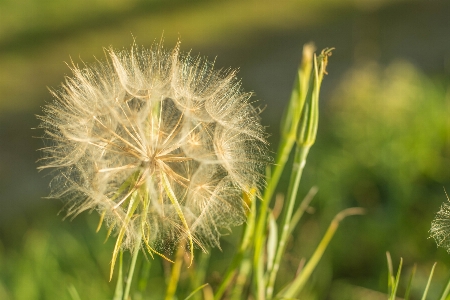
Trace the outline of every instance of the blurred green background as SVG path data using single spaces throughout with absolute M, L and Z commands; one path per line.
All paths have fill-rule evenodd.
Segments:
M 335 46 L 323 87 L 318 140 L 311 152 L 301 188 L 303 196 L 313 184 L 320 188 L 312 204 L 316 212 L 307 216 L 291 241 L 283 272 L 286 279 L 293 278 L 300 259 L 310 255 L 335 213 L 348 206 L 367 207 L 368 215 L 345 220 L 305 291 L 304 299 L 383 299 L 381 292 L 387 292 L 386 251 L 390 251 L 395 263 L 403 256 L 406 274 L 414 263 L 419 263 L 416 282 L 419 292 L 424 286 L 433 261 L 439 261 L 431 293 L 434 297 L 450 274 L 450 256 L 442 249 L 437 249 L 433 240 L 427 239 L 430 224 L 441 203 L 446 200 L 443 187 L 450 189 L 450 2 L 442 0 L 427 1 L 375 0 L 236 1 L 50 0 L 0 0 L 0 299 L 68 299 L 77 292 L 82 299 L 111 299 L 115 283 L 107 281 L 112 248 L 111 240 L 104 244 L 105 231 L 95 234 L 97 213 L 85 213 L 73 220 L 63 220 L 64 212 L 57 216 L 64 203 L 46 198 L 50 176 L 35 171 L 42 141 L 31 136 L 41 136 L 35 115 L 42 113 L 41 106 L 52 99 L 46 87 L 57 87 L 71 71 L 64 62 L 88 63 L 104 56 L 104 47 L 129 48 L 133 42 L 148 47 L 163 36 L 165 46 L 170 49 L 180 39 L 182 50 L 216 59 L 216 67 L 239 68 L 244 88 L 254 92 L 259 105 L 267 107 L 261 115 L 271 135 L 271 147 L 275 152 L 279 133 L 278 124 L 289 96 L 304 42 L 314 41 L 318 49 Z M 217 283 L 233 252 L 233 241 L 240 235 L 237 227 L 233 235 L 223 238 L 223 251 L 212 250 L 209 283 Z M 148 286 L 156 294 L 162 291 L 163 279 L 157 274 L 165 267 L 157 260 L 153 261 Z

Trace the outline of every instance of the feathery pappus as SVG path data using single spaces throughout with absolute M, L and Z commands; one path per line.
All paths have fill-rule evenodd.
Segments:
M 61 88 L 52 91 L 54 101 L 44 107 L 44 115 L 39 117 L 44 133 L 44 146 L 40 169 L 52 168 L 55 176 L 51 182 L 51 196 L 66 199 L 69 215 L 76 215 L 85 210 L 97 210 L 111 232 L 115 232 L 117 240 L 113 255 L 113 265 L 119 249 L 132 249 L 137 246 L 162 256 L 167 247 L 184 240 L 192 255 L 193 247 L 219 246 L 219 237 L 225 232 L 245 221 L 248 207 L 242 196 L 260 187 L 263 181 L 261 171 L 270 160 L 268 155 L 265 129 L 260 123 L 259 111 L 250 104 L 250 94 L 243 91 L 234 71 L 226 70 L 215 70 L 213 64 L 202 58 L 180 53 L 179 44 L 169 52 L 158 44 L 147 50 L 133 46 L 130 51 L 106 50 L 107 59 L 85 67 L 71 66 L 73 76 L 66 78 Z

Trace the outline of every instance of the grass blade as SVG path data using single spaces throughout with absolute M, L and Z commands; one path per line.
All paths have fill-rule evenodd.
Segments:
M 392 286 L 392 292 L 390 296 L 390 300 L 395 300 L 396 296 L 396 294 L 398 287 L 400 279 L 403 264 L 403 260 L 404 259 L 400 258 L 400 262 L 399 265 L 395 279 L 394 279 L 392 275 L 391 278 L 393 279 Z
M 441 295 L 440 300 L 446 300 L 448 295 L 449 295 L 450 291 L 450 279 L 449 279 L 446 286 L 445 287 Z
M 209 285 L 207 282 L 206 284 L 204 284 L 200 286 L 197 288 L 186 297 L 185 300 L 187 300 L 194 296 L 197 292 Z
M 411 273 L 408 283 L 405 293 L 405 295 L 404 300 L 409 300 L 410 291 L 412 286 L 413 277 L 415 276 L 415 272 L 416 272 L 417 265 L 415 264 Z
M 422 297 L 422 300 L 425 300 L 429 289 L 434 272 L 436 265 L 436 263 L 434 263 L 432 269 L 430 273 L 426 287 L 424 291 L 424 293 Z
M 293 282 L 281 291 L 276 297 L 278 299 L 293 298 L 297 296 L 302 289 L 320 260 L 338 227 L 340 222 L 345 218 L 352 215 L 359 215 L 364 214 L 365 211 L 361 208 L 349 208 L 342 211 L 335 216 L 328 228 L 324 236 L 308 262 L 303 269 L 299 276 L 295 278 Z
M 271 211 L 268 215 L 269 223 L 269 228 L 267 240 L 267 269 L 270 270 L 273 268 L 274 261 L 277 248 L 278 234 L 278 227 Z
M 81 300 L 81 299 L 74 285 L 72 284 L 70 284 L 68 288 L 68 291 L 72 300 Z

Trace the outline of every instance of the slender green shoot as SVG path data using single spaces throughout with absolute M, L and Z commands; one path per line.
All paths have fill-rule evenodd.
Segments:
M 79 296 L 78 292 L 73 284 L 70 284 L 68 288 L 68 291 L 72 300 L 81 300 L 80 296 Z
M 412 282 L 416 272 L 417 266 L 416 264 L 415 264 L 410 275 L 408 282 L 407 288 L 406 288 L 404 300 L 409 300 L 410 293 L 412 286 Z
M 235 284 L 231 294 L 230 300 L 238 300 L 242 299 L 242 294 L 244 290 L 247 280 L 251 272 L 252 267 L 251 262 L 251 258 L 250 260 L 249 258 L 242 261 L 238 274 L 237 273 Z
M 356 208 L 349 208 L 342 211 L 335 216 L 328 228 L 324 236 L 315 250 L 313 254 L 310 259 L 302 270 L 298 277 L 297 277 L 284 289 L 280 293 L 276 295 L 276 299 L 295 298 L 301 292 L 303 288 L 313 271 L 316 267 L 331 240 L 335 233 L 341 221 L 345 218 L 349 216 L 356 215 L 361 215 L 365 213 L 364 209 L 355 207 Z
M 113 300 L 122 300 L 123 298 L 123 251 L 121 251 L 119 257 L 119 268 L 117 282 L 114 295 L 113 298 Z
M 254 265 L 257 266 L 262 252 L 264 237 L 264 233 L 266 225 L 266 217 L 269 205 L 273 196 L 284 168 L 294 145 L 297 134 L 298 126 L 308 90 L 312 66 L 313 55 L 315 48 L 313 44 L 306 44 L 303 49 L 303 57 L 292 92 L 289 104 L 286 110 L 286 114 L 281 125 L 281 138 L 275 162 L 275 166 L 264 192 L 263 198 L 258 221 L 255 233 L 255 242 Z M 257 281 L 258 290 L 263 293 L 264 286 Z M 262 273 L 262 270 L 256 270 L 256 272 Z
M 233 259 L 222 280 L 221 283 L 214 296 L 214 299 L 217 300 L 221 299 L 223 295 L 231 283 L 249 247 L 253 237 L 252 234 L 254 233 L 257 214 L 256 207 L 256 201 L 254 201 L 256 197 L 256 190 L 252 190 L 252 192 L 248 195 L 244 193 L 244 197 L 251 197 L 247 200 L 251 203 L 247 222 L 244 227 L 244 231 L 241 239 L 239 248 Z
M 125 287 L 123 299 L 126 300 L 128 300 L 129 295 L 130 291 L 135 268 L 138 255 L 140 251 L 140 244 L 136 244 L 135 249 L 134 247 L 130 265 L 130 269 L 129 269 Z M 138 237 L 139 239 L 141 238 L 139 237 Z
M 301 118 L 298 121 L 296 132 L 296 143 L 293 166 L 291 172 L 291 177 L 289 183 L 287 197 L 287 201 L 280 227 L 280 237 L 274 262 L 273 267 L 269 272 L 269 278 L 267 284 L 266 292 L 268 299 L 272 298 L 276 277 L 278 272 L 282 257 L 285 251 L 286 244 L 290 231 L 290 225 L 297 197 L 298 189 L 305 165 L 308 154 L 310 149 L 315 142 L 318 125 L 319 108 L 318 104 L 321 84 L 326 67 L 328 57 L 331 53 L 331 49 L 325 49 L 319 57 L 314 56 L 313 63 L 314 66 L 312 71 L 313 76 L 311 97 L 307 97 L 302 106 Z
M 183 262 L 183 257 L 185 253 L 185 242 L 181 242 L 178 248 L 176 255 L 174 264 L 172 266 L 171 276 L 170 276 L 169 280 L 165 297 L 165 300 L 171 300 L 175 299 L 175 295 L 180 275 L 181 271 L 181 267 Z
M 205 282 L 207 269 L 211 253 L 209 252 L 203 252 L 196 256 L 197 258 L 196 265 L 195 263 L 195 268 L 189 268 L 190 279 L 191 283 L 191 287 L 194 292 L 199 286 L 206 287 L 206 285 L 202 284 Z M 203 299 L 201 293 L 194 293 L 191 297 L 195 300 L 199 300 Z
M 426 300 L 427 295 L 431 282 L 434 272 L 436 265 L 436 263 L 434 263 L 428 279 L 427 284 L 424 291 L 422 298 L 420 299 L 425 300 Z
M 309 205 L 318 191 L 318 188 L 314 185 L 309 191 L 307 195 L 305 196 L 300 205 L 294 214 L 291 219 L 291 224 L 290 222 L 288 234 L 290 235 L 297 225 L 306 210 L 308 209 Z
M 403 263 L 403 259 L 401 258 L 400 257 L 400 261 L 396 276 L 394 276 L 393 269 L 392 260 L 389 252 L 386 252 L 387 257 L 388 269 L 388 278 L 389 296 L 389 300 L 395 300 L 398 287 Z
M 450 278 L 447 282 L 447 283 L 439 299 L 440 300 L 445 300 L 447 299 L 450 292 Z
M 185 300 L 191 299 L 194 296 L 201 290 L 210 284 L 207 283 L 205 284 L 204 284 L 200 286 L 197 288 L 186 297 Z

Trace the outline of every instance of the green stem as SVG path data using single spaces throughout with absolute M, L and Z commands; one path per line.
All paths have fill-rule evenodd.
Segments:
M 277 295 L 277 298 L 295 298 L 302 289 L 320 260 L 327 247 L 335 233 L 341 221 L 348 216 L 355 215 L 360 215 L 364 213 L 364 210 L 361 208 L 349 208 L 342 211 L 335 216 L 328 228 L 324 236 L 315 251 L 306 265 L 298 277 L 294 279 L 294 281 Z
M 291 137 L 286 139 L 287 140 L 282 140 L 278 152 L 279 154 L 276 160 L 275 167 L 274 171 L 264 193 L 262 202 L 259 213 L 259 217 L 256 229 L 255 240 L 255 254 L 254 261 L 255 265 L 259 258 L 259 254 L 261 250 L 264 239 L 262 238 L 266 224 L 266 217 L 269 205 L 279 181 L 282 174 L 290 153 L 295 142 L 295 132 Z
M 119 258 L 119 271 L 116 285 L 115 292 L 113 298 L 113 300 L 122 300 L 123 298 L 123 255 L 123 251 L 120 251 Z
M 447 299 L 447 297 L 450 292 L 450 278 L 442 293 L 440 298 L 438 299 L 443 300 Z
M 246 259 L 241 262 L 241 263 L 238 275 L 237 276 L 235 285 L 233 290 L 231 294 L 230 300 L 237 300 L 242 299 L 243 291 L 249 275 L 251 270 L 251 259 Z
M 435 268 L 437 263 L 434 263 L 428 279 L 426 287 L 422 297 L 422 300 L 426 300 L 427 295 L 431 282 L 434 272 Z
M 199 293 L 198 292 L 209 285 L 207 282 L 206 284 L 204 284 L 198 287 L 185 298 L 184 300 L 187 300 L 191 298 L 195 295 Z
M 197 255 L 197 261 L 196 268 L 189 268 L 189 271 L 191 279 L 191 288 L 195 291 L 200 286 L 205 287 L 204 282 L 205 282 L 206 274 L 207 269 L 210 256 L 210 252 L 204 252 L 199 255 Z M 193 293 L 191 297 L 195 300 L 199 300 L 203 298 L 201 294 L 203 293 Z
M 181 268 L 185 251 L 185 242 L 181 242 L 179 246 L 178 250 L 176 254 L 176 258 L 172 268 L 171 277 L 170 277 L 165 298 L 165 300 L 173 300 L 174 298 L 178 283 L 180 274 L 181 272 Z
M 263 202 L 260 210 L 259 217 L 255 233 L 255 240 L 254 265 L 258 278 L 264 273 L 264 270 L 259 268 L 264 265 L 258 262 L 264 253 L 263 248 L 263 244 L 265 240 L 265 232 L 268 209 L 269 205 L 277 186 L 295 142 L 297 135 L 298 127 L 308 92 L 312 67 L 313 55 L 315 49 L 314 45 L 310 43 L 305 45 L 303 49 L 303 56 L 294 85 L 291 95 L 290 102 L 281 126 L 281 139 L 274 171 L 266 188 L 263 197 Z M 256 281 L 258 295 L 260 298 L 264 296 L 265 283 L 260 280 Z
M 250 244 L 255 227 L 256 215 L 256 206 L 255 199 L 251 199 L 251 207 L 250 213 L 248 217 L 247 223 L 245 224 L 244 231 L 238 252 L 235 255 L 219 287 L 214 296 L 214 300 L 219 300 L 223 295 L 234 277 L 247 251 Z
M 124 300 L 128 300 L 129 295 L 131 287 L 134 271 L 138 255 L 140 248 L 140 243 L 137 243 L 134 250 L 133 251 L 132 259 L 130 264 L 130 268 L 128 274 L 123 298 Z M 142 239 L 140 238 L 140 236 L 138 240 Z
M 305 212 L 308 208 L 310 203 L 319 189 L 315 186 L 313 186 L 308 193 L 304 198 L 296 212 L 293 214 L 289 227 L 288 235 L 290 235 L 293 231 Z
M 289 235 L 290 224 L 297 195 L 299 185 L 309 151 L 310 147 L 308 146 L 304 147 L 298 146 L 296 148 L 293 167 L 289 184 L 287 208 L 285 212 L 281 226 L 281 233 L 272 270 L 269 270 L 269 277 L 266 290 L 267 298 L 272 299 L 274 285 L 277 273 L 279 269 L 280 263 L 285 250 L 287 239 Z
M 261 267 L 265 264 L 258 263 L 263 255 L 263 245 L 265 240 L 265 232 L 268 210 L 269 205 L 280 179 L 296 139 L 296 131 L 292 131 L 283 139 L 282 139 L 279 147 L 278 154 L 275 164 L 275 169 L 265 190 L 261 207 L 259 212 L 259 216 L 254 236 L 255 244 L 254 260 L 253 263 L 258 279 L 262 279 L 264 271 Z M 264 300 L 265 291 L 264 293 L 265 286 L 265 282 L 262 280 L 256 280 L 257 293 L 260 300 Z

